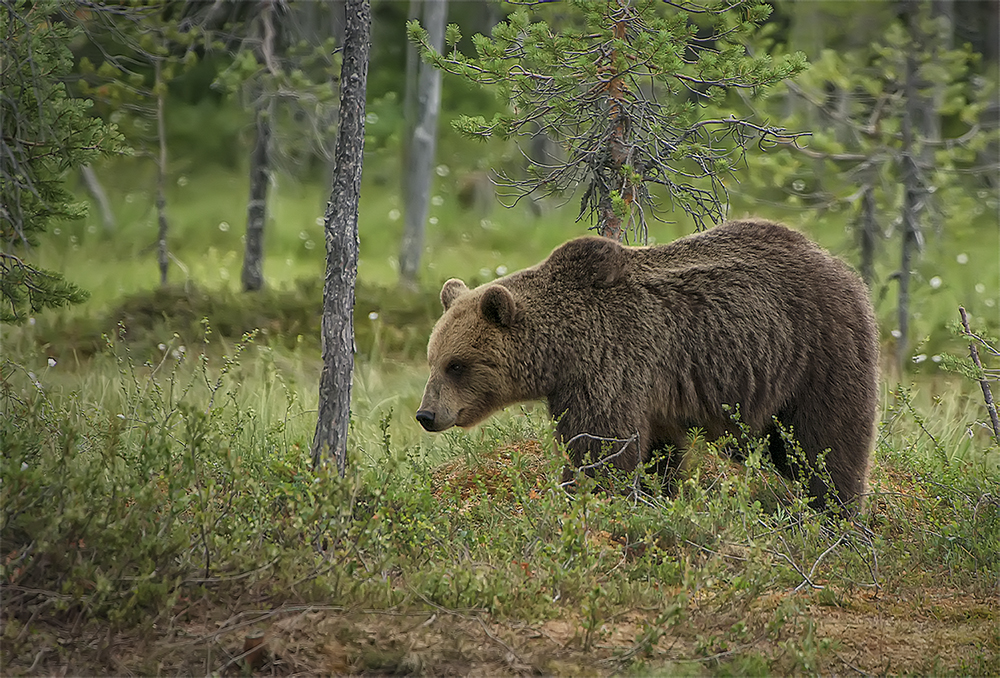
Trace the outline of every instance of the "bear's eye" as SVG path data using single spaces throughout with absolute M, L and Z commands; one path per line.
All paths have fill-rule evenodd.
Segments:
M 453 360 L 448 365 L 446 369 L 446 374 L 453 378 L 459 378 L 464 374 L 467 368 L 466 365 L 458 361 Z

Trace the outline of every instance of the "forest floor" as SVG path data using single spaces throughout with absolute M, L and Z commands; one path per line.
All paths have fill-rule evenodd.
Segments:
M 9 675 L 317 675 L 552 676 L 836 674 L 843 675 L 998 675 L 1000 663 L 1000 591 L 979 595 L 953 586 L 928 586 L 928 571 L 909 577 L 896 575 L 869 589 L 837 590 L 823 579 L 814 580 L 815 588 L 764 591 L 736 602 L 727 590 L 696 592 L 677 623 L 666 622 L 661 610 L 636 608 L 617 612 L 589 629 L 582 611 L 554 603 L 552 618 L 531 621 L 496 617 L 483 608 L 447 609 L 414 592 L 410 605 L 393 609 L 354 609 L 313 604 L 282 604 L 271 607 L 262 601 L 179 600 L 167 626 L 130 632 L 93 624 L 84 629 L 48 622 L 31 626 L 32 650 L 6 666 Z M 477 481 L 486 494 L 462 494 L 468 502 L 482 501 L 502 485 L 502 467 L 511 451 L 502 449 L 472 469 L 459 459 L 436 469 L 435 482 L 460 488 Z M 589 539 L 598 548 L 619 551 L 623 562 L 635 555 L 607 532 L 594 532 Z M 913 490 L 913 478 L 895 471 L 882 480 L 898 491 Z M 540 444 L 527 440 L 518 451 L 541 460 Z M 678 594 L 677 586 L 664 590 L 664 596 Z M 528 473 L 542 472 L 540 463 Z M 881 509 L 877 500 L 868 510 Z
M 977 597 L 960 590 L 922 588 L 863 594 L 829 603 L 816 592 L 780 592 L 762 596 L 748 609 L 721 614 L 712 601 L 694 602 L 683 625 L 672 629 L 651 643 L 643 642 L 657 614 L 637 609 L 604 623 L 587 644 L 580 615 L 568 610 L 559 618 L 533 623 L 496 619 L 482 611 L 437 609 L 412 612 L 388 610 L 349 610 L 312 605 L 242 608 L 193 603 L 172 628 L 138 634 L 92 629 L 71 639 L 71 628 L 49 625 L 33 628 L 37 653 L 31 666 L 8 666 L 11 675 L 150 675 L 246 674 L 259 675 L 366 675 L 519 676 L 524 675 L 603 676 L 619 674 L 700 675 L 736 660 L 744 673 L 808 673 L 852 675 L 931 674 L 995 675 L 1000 659 L 997 655 L 1000 613 L 997 597 Z M 742 643 L 713 645 L 705 640 L 721 636 L 738 621 L 744 622 L 748 636 Z M 797 613 L 780 629 L 774 629 L 775 610 L 790 598 Z

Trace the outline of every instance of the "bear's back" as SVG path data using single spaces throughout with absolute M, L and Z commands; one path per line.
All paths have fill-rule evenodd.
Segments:
M 736 260 L 751 262 L 759 261 L 776 262 L 792 260 L 806 256 L 811 258 L 816 256 L 829 257 L 803 235 L 777 223 L 764 220 L 742 220 L 726 222 L 705 231 L 684 237 L 670 243 L 646 248 L 633 248 L 634 254 L 654 268 L 679 268 L 708 265 Z

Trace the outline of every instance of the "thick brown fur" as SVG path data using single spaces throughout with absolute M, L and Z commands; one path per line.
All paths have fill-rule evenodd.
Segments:
M 876 414 L 878 350 L 876 328 L 867 290 L 855 272 L 798 233 L 766 220 L 732 221 L 666 245 L 632 248 L 598 237 L 579 238 L 562 245 L 540 264 L 470 290 L 459 280 L 448 280 L 441 292 L 445 313 L 434 328 L 427 350 L 431 373 L 417 417 L 428 431 L 475 425 L 499 409 L 524 400 L 545 399 L 575 465 L 609 454 L 597 438 L 638 439 L 611 461 L 627 472 L 665 450 L 684 450 L 688 428 L 699 427 L 711 438 L 738 432 L 731 413 L 739 405 L 740 420 L 755 434 L 769 436 L 771 456 L 777 468 L 789 478 L 806 470 L 814 506 L 823 507 L 828 488 L 820 475 L 809 472 L 822 452 L 839 503 L 855 511 L 865 491 Z M 804 469 L 779 435 L 775 419 L 793 435 L 808 461 Z M 679 464 L 680 453 L 665 456 L 667 475 Z

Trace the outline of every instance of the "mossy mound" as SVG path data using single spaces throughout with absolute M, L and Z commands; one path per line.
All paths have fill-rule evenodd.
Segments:
M 186 345 L 239 341 L 245 334 L 257 331 L 257 341 L 292 348 L 300 344 L 319 347 L 322 310 L 322 281 L 301 281 L 288 289 L 268 289 L 253 293 L 242 293 L 227 289 L 209 289 L 191 284 L 173 285 L 137 293 L 124 298 L 108 312 L 90 316 L 56 315 L 39 323 L 35 331 L 35 339 L 51 355 L 90 356 L 104 349 L 107 336 L 126 340 L 138 353 L 168 342 L 176 335 Z M 355 318 L 355 339 L 359 356 L 413 359 L 423 354 L 431 328 L 441 312 L 437 291 L 390 288 L 359 282 L 356 289 Z

